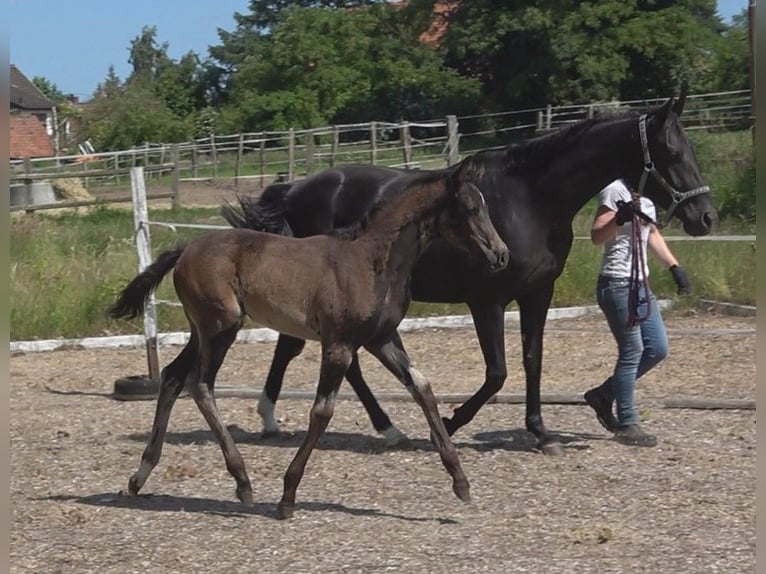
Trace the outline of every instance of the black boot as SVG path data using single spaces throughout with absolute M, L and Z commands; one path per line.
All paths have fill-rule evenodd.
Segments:
M 656 437 L 643 431 L 638 424 L 621 425 L 615 432 L 614 439 L 621 444 L 632 446 L 653 447 L 657 445 L 657 441 Z
M 612 400 L 607 397 L 605 391 L 600 387 L 596 387 L 584 393 L 584 398 L 586 402 L 595 412 L 599 422 L 608 432 L 615 432 L 619 425 L 618 421 L 613 413 L 612 406 Z

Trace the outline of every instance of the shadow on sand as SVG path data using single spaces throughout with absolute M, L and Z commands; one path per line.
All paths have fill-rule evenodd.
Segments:
M 86 496 L 54 495 L 38 498 L 36 500 L 63 502 L 72 502 L 91 506 L 165 512 L 187 512 L 229 517 L 243 517 L 255 515 L 279 520 L 275 503 L 257 502 L 250 506 L 234 501 L 224 501 L 204 498 L 147 494 L 135 496 L 129 496 L 120 492 L 95 494 Z M 440 524 L 458 524 L 454 519 L 412 517 L 380 511 L 375 509 L 350 507 L 336 503 L 298 502 L 295 508 L 297 512 L 322 512 L 329 511 L 348 514 L 354 516 L 365 516 L 391 518 L 411 522 L 436 522 Z
M 316 448 L 322 450 L 332 450 L 352 452 L 363 454 L 378 454 L 392 450 L 411 451 L 436 451 L 429 439 L 410 438 L 395 446 L 386 446 L 383 439 L 366 434 L 328 431 L 323 434 Z M 524 429 L 519 428 L 502 431 L 475 433 L 472 441 L 455 440 L 455 446 L 459 449 L 472 449 L 478 452 L 503 450 L 513 452 L 539 453 L 536 437 Z M 261 433 L 253 433 L 235 425 L 228 425 L 228 429 L 236 443 L 278 448 L 298 448 L 305 437 L 306 431 L 283 431 L 277 435 L 265 436 Z M 182 445 L 215 443 L 215 438 L 211 431 L 201 429 L 192 431 L 168 432 L 164 440 L 169 444 Z M 605 440 L 605 436 L 582 433 L 565 433 L 555 434 L 565 450 L 582 450 L 591 448 L 582 441 Z M 148 432 L 126 434 L 120 438 L 145 444 L 149 436 Z

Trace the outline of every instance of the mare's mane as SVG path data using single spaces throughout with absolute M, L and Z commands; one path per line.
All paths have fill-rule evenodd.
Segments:
M 554 157 L 568 153 L 581 143 L 581 138 L 587 134 L 593 127 L 609 122 L 618 121 L 625 118 L 637 118 L 641 111 L 634 109 L 629 109 L 624 111 L 614 112 L 600 112 L 594 117 L 578 121 L 568 126 L 524 142 L 507 145 L 504 152 L 505 167 L 507 171 L 532 171 L 546 168 Z

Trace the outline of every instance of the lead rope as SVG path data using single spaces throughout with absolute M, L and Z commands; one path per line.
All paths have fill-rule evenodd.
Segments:
M 628 300 L 628 326 L 632 327 L 648 319 L 651 312 L 651 306 L 647 304 L 646 314 L 642 316 L 638 313 L 642 303 L 648 303 L 649 283 L 644 266 L 645 254 L 641 237 L 640 194 L 632 193 L 635 210 L 631 223 L 630 249 L 631 253 L 631 269 Z M 644 287 L 644 298 L 641 297 L 641 287 Z

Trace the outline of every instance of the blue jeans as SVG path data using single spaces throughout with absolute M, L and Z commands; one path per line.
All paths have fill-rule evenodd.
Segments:
M 597 301 L 607 320 L 611 331 L 618 345 L 618 358 L 612 376 L 603 383 L 602 388 L 608 397 L 616 401 L 618 422 L 622 425 L 636 424 L 640 421 L 634 404 L 635 381 L 642 376 L 666 357 L 668 353 L 668 341 L 664 323 L 655 297 L 649 288 L 648 297 L 645 288 L 641 287 L 639 297 L 642 302 L 638 309 L 638 317 L 644 317 L 649 311 L 649 318 L 632 326 L 628 325 L 629 318 L 628 299 L 630 282 L 628 278 L 616 278 L 599 276 L 597 284 Z

